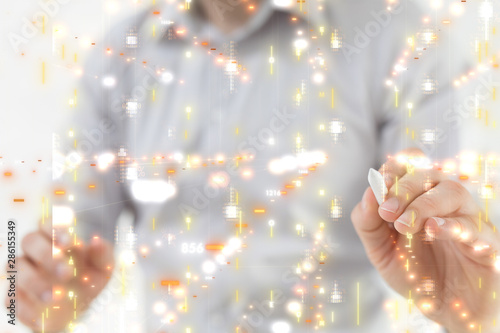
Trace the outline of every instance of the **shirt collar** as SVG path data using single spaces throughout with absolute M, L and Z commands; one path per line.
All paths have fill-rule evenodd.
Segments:
M 305 22 L 309 22 L 310 28 L 316 28 L 325 22 L 323 19 L 323 12 L 317 5 L 311 4 L 310 6 L 311 1 L 279 0 L 265 0 L 261 2 L 260 7 L 257 12 L 249 21 L 249 22 L 229 35 L 223 33 L 212 24 L 201 18 L 198 4 L 184 0 L 170 0 L 163 3 L 158 11 L 153 11 L 153 15 L 149 15 L 145 23 L 142 27 L 144 35 L 151 35 L 151 27 L 160 25 L 162 33 L 157 37 L 164 38 L 172 38 L 190 40 L 196 37 L 199 42 L 203 42 L 218 43 L 230 40 L 237 42 L 245 39 L 265 24 L 275 12 L 279 11 L 287 13 L 294 17 Z
M 324 14 L 325 6 L 320 4 L 323 2 L 319 1 L 320 5 L 317 5 L 317 3 L 312 4 L 312 1 L 298 0 L 270 0 L 273 4 L 274 10 L 280 10 L 288 13 L 292 16 L 297 18 L 305 22 L 309 22 L 310 26 L 315 28 L 320 25 L 325 23 L 324 18 Z

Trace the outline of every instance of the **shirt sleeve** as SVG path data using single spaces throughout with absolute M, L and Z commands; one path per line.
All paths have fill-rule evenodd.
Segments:
M 107 56 L 104 48 L 98 47 L 88 57 L 79 89 L 75 93 L 74 106 L 70 110 L 59 131 L 54 134 L 53 175 L 53 223 L 68 223 L 70 208 L 73 212 L 70 223 L 74 225 L 77 237 L 87 241 L 95 235 L 112 241 L 114 237 L 114 228 L 118 217 L 123 210 L 131 207 L 122 179 L 124 170 L 121 165 L 126 157 L 121 153 L 123 141 L 122 100 L 114 86 L 117 84 L 119 69 Z
M 472 57 L 468 56 L 466 41 L 446 25 L 439 21 L 437 25 L 424 25 L 421 20 L 424 15 L 411 4 L 403 9 L 413 14 L 396 16 L 390 32 L 383 36 L 379 46 L 386 50 L 379 50 L 379 57 L 387 57 L 379 62 L 385 63 L 387 82 L 378 82 L 385 92 L 379 91 L 384 97 L 380 108 L 382 112 L 378 121 L 378 128 L 380 144 L 379 155 L 380 164 L 384 162 L 388 156 L 410 147 L 416 147 L 422 150 L 431 160 L 436 162 L 455 157 L 460 150 L 461 114 L 463 105 L 468 99 L 474 86 L 473 82 L 463 82 L 461 78 L 471 79 Z

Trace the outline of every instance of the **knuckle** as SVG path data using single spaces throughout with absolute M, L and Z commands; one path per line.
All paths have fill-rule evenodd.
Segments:
M 472 242 L 476 241 L 479 236 L 479 228 L 474 217 L 468 215 L 464 217 L 464 223 L 467 224 L 463 226 L 462 229 L 465 230 L 470 233 L 472 237 L 470 241 Z
M 447 179 L 442 182 L 443 185 L 458 198 L 465 198 L 468 194 L 468 192 L 466 188 L 459 183 L 455 181 Z
M 28 233 L 22 240 L 21 243 L 21 247 L 25 252 L 32 247 L 37 238 L 37 236 L 38 232 L 30 232 L 32 233 Z
M 397 155 L 393 157 L 390 157 L 388 161 L 384 164 L 383 164 L 379 170 L 379 172 L 383 174 L 386 183 L 388 187 L 392 187 L 396 181 L 396 178 L 402 179 L 407 172 L 407 169 L 404 163 L 402 164 Z
M 28 239 L 24 238 L 26 243 L 23 249 L 28 256 L 33 259 L 46 258 L 51 258 L 51 245 L 49 241 L 43 236 L 39 233 L 36 233 Z
M 420 212 L 436 212 L 438 209 L 438 204 L 434 197 L 430 195 L 426 194 L 419 196 L 418 200 L 415 201 L 414 205 L 414 209 Z
M 396 190 L 397 190 L 398 194 L 397 197 L 398 197 L 402 200 L 406 200 L 406 195 L 409 194 L 413 193 L 416 191 L 416 187 L 414 183 L 407 180 L 398 183 L 398 187 L 397 189 L 395 187 L 391 188 L 392 193 L 395 197 L 396 195 Z
M 19 283 L 18 287 L 20 291 L 24 291 L 27 294 L 31 294 L 39 298 L 42 294 L 48 290 L 51 290 L 51 285 L 46 278 L 42 278 L 32 275 L 23 279 L 19 279 Z
M 395 168 L 395 160 L 392 158 L 387 161 L 379 168 L 379 172 L 389 174 L 393 173 Z
M 46 291 L 51 290 L 51 286 L 45 279 L 41 279 L 39 280 L 33 280 L 29 290 L 35 294 L 36 296 L 40 298 L 42 294 Z
M 23 256 L 18 259 L 17 260 L 17 266 L 19 271 L 25 271 L 29 266 L 30 265 L 28 261 L 25 256 Z
M 435 169 L 431 169 L 430 171 L 429 169 L 429 177 L 431 180 L 438 181 L 443 181 L 448 179 L 447 177 L 443 172 L 443 171 Z
M 441 183 L 448 189 L 452 191 L 460 191 L 460 189 L 462 186 L 458 183 L 454 181 L 448 179 L 446 180 L 445 180 Z
M 31 285 L 35 277 L 33 273 L 33 268 L 28 266 L 26 266 L 21 269 L 18 270 L 23 274 L 19 274 L 18 280 L 19 286 L 20 287 Z
M 443 180 L 439 178 L 440 177 L 432 172 L 430 173 L 425 173 L 423 177 L 421 177 L 421 183 L 420 181 L 421 190 L 424 192 L 430 192 L 434 191 L 434 188 Z

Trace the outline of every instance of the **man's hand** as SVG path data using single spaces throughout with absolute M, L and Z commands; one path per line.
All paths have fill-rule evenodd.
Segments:
M 22 322 L 35 331 L 42 331 L 42 317 L 44 313 L 43 326 L 44 332 L 56 332 L 61 330 L 77 315 L 88 307 L 90 303 L 100 292 L 106 284 L 112 272 L 113 258 L 113 249 L 110 243 L 100 239 L 93 239 L 88 246 L 71 238 L 67 231 L 58 230 L 53 244 L 53 231 L 50 223 L 46 222 L 36 231 L 25 236 L 21 244 L 25 256 L 18 258 L 16 264 L 18 272 L 18 277 L 16 294 L 17 316 Z M 5 305 L 9 304 L 10 298 L 6 296 Z
M 485 220 L 485 215 L 467 190 L 459 183 L 448 179 L 443 173 L 435 168 L 418 168 L 402 161 L 401 156 L 424 155 L 419 150 L 409 150 L 385 163 L 380 170 L 389 190 L 384 202 L 379 207 L 371 188 L 367 188 L 362 200 L 354 209 L 351 216 L 355 228 L 363 243 L 369 259 L 389 285 L 419 308 L 428 317 L 444 326 L 451 332 L 498 332 L 500 323 L 494 326 L 494 320 L 500 312 L 500 275 L 495 264 L 496 253 L 500 247 L 500 238 L 492 224 Z

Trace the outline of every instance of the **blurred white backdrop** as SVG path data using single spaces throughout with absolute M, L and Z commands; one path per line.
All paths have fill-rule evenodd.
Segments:
M 52 134 L 56 129 L 61 119 L 72 112 L 71 101 L 78 86 L 78 77 L 82 75 L 86 56 L 92 47 L 102 47 L 100 40 L 114 23 L 152 4 L 152 2 L 125 1 L 77 0 L 32 0 L 28 1 L 4 2 L 0 8 L 0 81 L 2 105 L 0 112 L 0 169 L 1 173 L 0 202 L 0 224 L 3 229 L 9 218 L 16 218 L 18 230 L 18 246 L 22 236 L 36 228 L 42 212 L 42 205 L 51 177 Z M 128 326 L 127 317 L 115 312 L 112 317 L 106 314 L 107 309 L 119 309 L 126 301 L 119 291 L 107 292 L 94 306 L 92 325 L 80 332 L 141 332 L 137 327 Z M 0 264 L 2 268 L 0 286 L 2 309 L 0 313 L 0 332 L 29 332 L 18 320 L 15 327 L 7 324 L 6 313 L 3 303 L 6 289 L 4 268 L 7 254 L 0 246 Z M 5 242 L 5 230 L 0 231 L 0 243 Z M 13 198 L 23 198 L 25 203 L 13 203 Z M 139 276 L 129 280 L 139 283 Z M 126 274 L 132 278 L 135 272 L 131 271 Z M 7 172 L 13 173 L 8 177 L 3 176 Z M 64 44 L 64 59 L 61 51 Z M 23 253 L 18 247 L 18 256 Z

